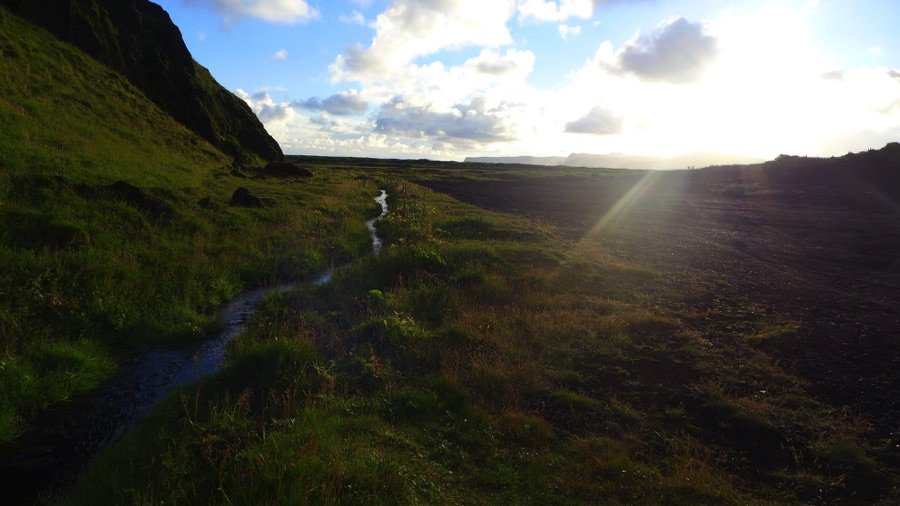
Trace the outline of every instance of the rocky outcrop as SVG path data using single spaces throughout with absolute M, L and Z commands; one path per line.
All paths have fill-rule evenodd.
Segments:
M 218 148 L 242 162 L 255 163 L 257 157 L 267 161 L 283 160 L 283 152 L 245 102 L 226 90 L 214 80 L 209 71 L 195 62 L 184 43 L 180 32 L 163 8 L 147 0 L 0 0 L 0 4 L 22 17 L 46 29 L 61 39 L 74 45 L 125 76 L 163 110 Z
M 268 163 L 261 173 L 265 177 L 312 177 L 313 173 L 307 169 L 286 161 L 279 161 Z
M 235 190 L 232 196 L 230 203 L 230 206 L 235 207 L 240 207 L 259 208 L 264 207 L 263 200 L 254 195 L 245 187 L 240 187 Z

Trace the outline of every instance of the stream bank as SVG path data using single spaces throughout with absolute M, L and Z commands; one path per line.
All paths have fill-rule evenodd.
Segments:
M 41 421 L 7 447 L 0 449 L 0 495 L 6 504 L 30 504 L 63 487 L 104 447 L 138 424 L 149 411 L 175 389 L 194 383 L 219 371 L 224 364 L 227 347 L 234 337 L 247 330 L 249 322 L 265 296 L 271 292 L 284 292 L 303 284 L 325 285 L 342 266 L 327 269 L 303 280 L 243 292 L 222 307 L 219 313 L 221 330 L 209 340 L 188 345 L 155 347 L 121 364 L 118 373 L 98 389 L 78 399 L 62 403 L 48 411 Z M 366 221 L 374 254 L 378 254 L 383 246 L 375 225 L 388 214 L 387 193 L 382 189 L 375 202 L 381 209 L 380 214 Z

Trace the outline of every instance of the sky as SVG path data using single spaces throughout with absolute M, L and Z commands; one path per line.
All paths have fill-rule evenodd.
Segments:
M 460 160 L 467 156 L 565 156 L 571 153 L 620 153 L 671 157 L 696 152 L 716 152 L 769 159 L 781 154 L 828 156 L 880 147 L 900 137 L 900 3 L 895 0 L 307 0 L 156 0 L 172 17 L 196 61 L 208 68 L 219 82 L 247 102 L 286 153 Z

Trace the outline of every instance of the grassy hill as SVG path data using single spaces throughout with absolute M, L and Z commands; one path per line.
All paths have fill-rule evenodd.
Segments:
M 56 175 L 96 181 L 113 178 L 126 180 L 135 184 L 197 184 L 199 175 L 231 162 L 228 158 L 159 109 L 123 77 L 85 54 L 4 10 L 0 11 L 0 57 L 4 70 L 0 77 L 0 127 L 4 133 L 0 140 L 0 162 L 7 175 L 7 187 L 9 174 Z
M 117 360 L 150 342 L 201 337 L 213 327 L 216 306 L 245 286 L 263 284 L 281 276 L 301 276 L 337 259 L 348 258 L 365 246 L 366 232 L 361 220 L 371 205 L 362 185 L 317 177 L 294 186 L 228 171 L 233 160 L 162 111 L 128 80 L 72 46 L 0 7 L 0 176 L 0 442 L 10 440 L 48 405 L 90 389 L 114 371 Z M 230 195 L 239 186 L 245 186 L 268 203 L 262 210 L 228 206 Z M 309 239 L 314 224 L 331 226 L 336 236 L 311 245 Z M 312 217 L 307 206 L 340 211 Z M 352 190 L 352 195 L 334 202 L 327 200 Z
M 166 113 L 225 153 L 248 165 L 255 165 L 262 161 L 282 160 L 283 156 L 280 148 L 245 102 L 219 85 L 207 70 L 195 62 L 182 39 L 180 31 L 161 7 L 147 0 L 49 0 L 38 2 L 27 0 L 0 0 L 0 5 L 27 20 L 46 29 L 58 38 L 71 44 L 125 77 Z

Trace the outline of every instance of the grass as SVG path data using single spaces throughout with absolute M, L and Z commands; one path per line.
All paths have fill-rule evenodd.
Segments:
M 119 360 L 153 343 L 199 339 L 216 329 L 216 308 L 243 289 L 308 275 L 329 265 L 342 263 L 367 251 L 368 235 L 362 221 L 372 211 L 371 194 L 377 193 L 371 182 L 323 174 L 302 181 L 261 179 L 230 169 L 232 161 L 163 113 L 125 79 L 76 50 L 0 8 L 0 131 L 0 271 L 0 442 L 9 442 L 48 406 L 88 390 L 113 373 Z M 229 207 L 230 195 L 239 186 L 245 186 L 268 203 L 263 209 Z
M 0 78 L 0 127 L 4 132 L 0 145 L 3 166 L 8 175 L 23 172 L 33 175 L 74 176 L 93 181 L 124 179 L 139 185 L 196 185 L 210 168 L 228 165 L 230 160 L 158 109 L 124 78 L 72 47 L 10 14 L 5 9 L 0 12 L 0 57 L 6 70 Z
M 897 471 L 869 444 L 869 424 L 816 400 L 762 348 L 799 333 L 806 323 L 771 314 L 752 304 L 692 308 L 705 284 L 672 287 L 665 273 L 619 252 L 602 233 L 573 234 L 581 229 L 473 207 L 415 184 L 453 176 L 456 185 L 557 175 L 559 169 L 518 167 L 503 172 L 494 167 L 429 162 L 302 158 L 316 175 L 304 180 L 265 180 L 249 169 L 232 169 L 230 160 L 163 114 L 120 76 L 0 10 L 0 93 L 0 400 L 0 441 L 10 441 L 49 406 L 90 389 L 113 373 L 119 360 L 154 343 L 200 339 L 214 330 L 216 307 L 243 289 L 353 261 L 328 284 L 268 297 L 246 331 L 231 343 L 223 371 L 168 397 L 142 425 L 102 452 L 73 487 L 51 501 L 60 504 L 238 503 L 243 504 L 669 504 L 896 503 Z M 387 188 L 391 213 L 378 226 L 386 248 L 372 257 L 363 220 L 374 213 L 372 196 Z M 624 186 L 633 176 L 614 171 L 572 169 L 556 182 L 570 189 L 587 177 Z M 258 210 L 228 206 L 230 194 L 243 185 L 267 204 Z
M 694 314 L 662 303 L 679 295 L 656 283 L 657 273 L 606 253 L 599 244 L 572 244 L 558 238 L 551 228 L 474 208 L 388 175 L 391 212 L 378 226 L 387 241 L 381 255 L 361 258 L 324 287 L 307 287 L 269 299 L 247 333 L 234 340 L 225 369 L 214 379 L 174 395 L 145 426 L 106 452 L 60 504 L 90 504 L 114 494 L 117 502 L 232 502 L 322 504 L 585 504 L 745 504 L 891 501 L 892 476 L 865 441 L 866 425 L 809 398 L 793 378 L 784 374 L 747 340 L 726 351 L 711 346 Z

